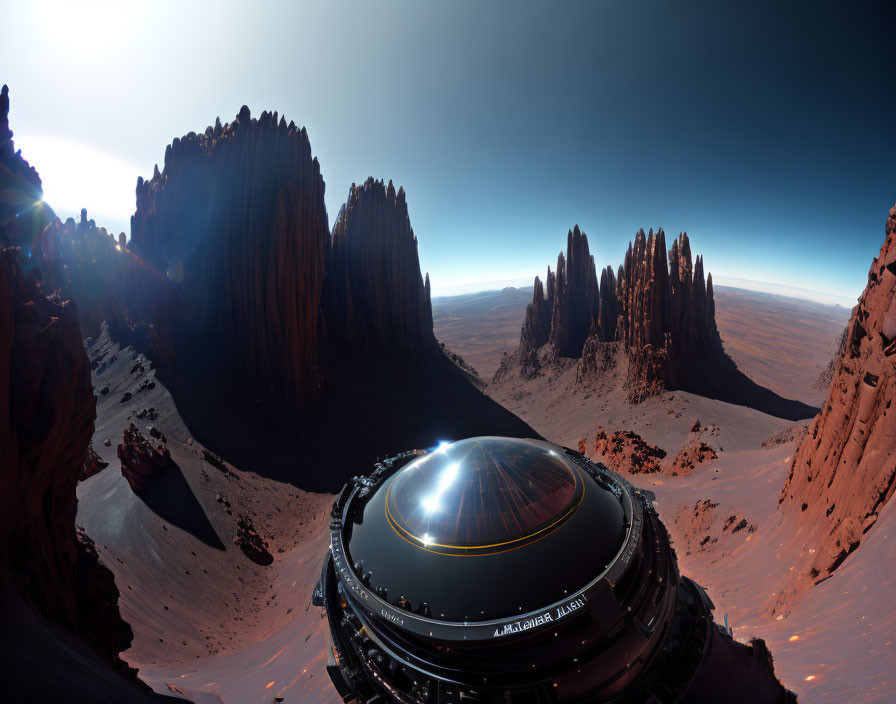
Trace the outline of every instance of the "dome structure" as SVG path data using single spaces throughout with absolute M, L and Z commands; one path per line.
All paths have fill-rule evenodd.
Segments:
M 602 574 L 620 550 L 626 534 L 626 513 L 620 496 L 594 482 L 580 468 L 553 447 L 537 441 L 482 436 L 444 445 L 434 452 L 416 458 L 383 482 L 356 511 L 345 532 L 347 558 L 358 576 L 377 595 L 406 602 L 419 610 L 424 603 L 434 619 L 457 622 L 486 621 L 523 614 L 562 600 Z M 534 563 L 540 564 L 537 580 L 533 571 Z
M 699 586 L 680 576 L 668 536 L 653 507 L 651 494 L 633 487 L 623 477 L 573 451 L 543 441 L 498 437 L 477 437 L 391 457 L 346 485 L 333 505 L 330 546 L 312 602 L 325 609 L 333 639 L 328 673 L 344 700 L 429 704 L 454 704 L 463 700 L 509 704 L 545 702 L 681 703 L 702 704 L 718 701 L 720 672 L 752 685 L 727 692 L 726 700 L 734 704 L 757 701 L 789 702 L 777 681 L 753 662 L 751 652 L 712 624 L 712 604 Z

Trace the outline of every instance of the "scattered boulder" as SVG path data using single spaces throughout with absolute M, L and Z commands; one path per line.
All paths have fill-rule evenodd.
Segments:
M 246 556 L 255 563 L 264 566 L 272 564 L 273 560 L 273 556 L 268 550 L 268 543 L 259 535 L 255 529 L 251 518 L 244 516 L 239 516 L 237 535 L 234 542 L 239 545 Z
M 150 442 L 144 438 L 136 426 L 132 422 L 124 433 L 124 438 L 122 443 L 118 445 L 117 453 L 121 463 L 121 473 L 127 480 L 133 491 L 138 492 L 146 488 L 148 482 L 153 475 L 173 465 L 169 450 L 161 444 L 154 448 Z

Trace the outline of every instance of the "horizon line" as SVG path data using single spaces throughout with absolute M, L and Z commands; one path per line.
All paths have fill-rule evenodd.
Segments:
M 766 293 L 849 309 L 856 305 L 859 295 L 852 299 L 846 296 L 774 282 L 720 275 L 712 277 L 715 285 L 725 287 Z M 529 289 L 534 285 L 534 277 L 490 280 L 443 286 L 433 289 L 431 296 L 433 301 L 483 293 L 498 292 L 506 288 L 516 288 Z

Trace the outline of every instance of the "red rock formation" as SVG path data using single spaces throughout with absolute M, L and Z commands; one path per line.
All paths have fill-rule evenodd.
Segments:
M 121 462 L 121 472 L 128 482 L 132 490 L 136 492 L 144 490 L 154 474 L 173 466 L 169 450 L 162 443 L 155 447 L 143 436 L 133 422 L 125 430 L 122 443 L 118 445 L 117 454 Z
M 805 526 L 803 555 L 810 546 L 815 552 L 807 571 L 799 577 L 804 585 L 831 574 L 861 542 L 865 533 L 872 529 L 883 507 L 893 496 L 896 480 L 896 304 L 896 210 L 895 206 L 889 213 L 884 241 L 879 254 L 872 263 L 866 287 L 851 317 L 845 346 L 838 360 L 829 392 L 822 411 L 814 420 L 794 457 L 790 473 L 779 501 L 779 510 L 799 517 L 801 525 Z
M 86 459 L 94 422 L 96 401 L 92 391 L 89 362 L 82 343 L 77 306 L 44 296 L 33 278 L 22 275 L 17 249 L 10 244 L 27 245 L 29 236 L 47 224 L 48 213 L 33 202 L 41 193 L 39 175 L 14 151 L 8 126 L 8 91 L 4 85 L 0 99 L 0 468 L 0 585 L 5 599 L 11 591 L 34 606 L 49 621 L 73 632 L 86 641 L 101 661 L 136 681 L 135 673 L 117 655 L 129 646 L 132 636 L 130 628 L 120 617 L 117 607 L 118 593 L 110 572 L 101 566 L 87 543 L 75 537 L 76 485 Z M 15 685 L 15 678 L 4 677 L 4 692 Z M 18 642 L 20 654 L 34 644 Z M 12 642 L 10 634 L 3 633 L 0 644 Z
M 560 254 L 556 278 L 549 276 L 546 295 L 537 279 L 533 299 L 527 310 L 516 361 L 524 378 L 538 374 L 543 362 L 556 355 L 582 358 L 580 369 L 583 379 L 601 373 L 615 364 L 617 352 L 606 347 L 616 342 L 622 345 L 628 363 L 626 384 L 630 401 L 637 402 L 666 388 L 680 388 L 794 419 L 812 416 L 814 408 L 784 399 L 757 385 L 739 372 L 724 350 L 715 322 L 715 309 L 711 274 L 705 280 L 702 256 L 693 265 L 687 233 L 682 233 L 667 253 L 664 230 L 637 233 L 615 277 L 610 266 L 601 271 L 599 286 L 586 237 L 577 227 L 568 236 L 566 257 Z M 537 352 L 548 345 L 546 354 Z
M 400 353 L 434 352 L 437 347 L 433 333 L 429 278 L 421 278 L 416 238 L 411 228 L 404 189 L 395 190 L 393 184 L 369 178 L 362 186 L 352 185 L 349 196 L 334 225 L 328 259 L 324 306 L 330 342 L 338 347 L 349 346 Z
M 603 460 L 610 468 L 618 471 L 630 473 L 653 473 L 660 472 L 662 468 L 659 461 L 666 457 L 666 452 L 661 448 L 649 444 L 639 435 L 631 431 L 615 431 L 610 434 L 602 427 L 598 427 L 595 437 L 593 456 Z
M 163 170 L 147 181 L 137 180 L 137 209 L 132 219 L 132 238 L 129 246 L 152 270 L 163 273 L 178 291 L 184 319 L 188 320 L 193 334 L 202 329 L 223 338 L 237 362 L 246 368 L 249 377 L 267 392 L 289 402 L 316 396 L 320 381 L 318 366 L 318 318 L 328 244 L 327 216 L 324 201 L 324 184 L 317 159 L 312 156 L 307 132 L 267 111 L 254 120 L 245 105 L 233 123 L 208 128 L 203 134 L 190 133 L 167 147 Z M 157 316 L 175 315 L 163 302 Z M 139 295 L 123 297 L 128 304 L 141 299 Z
M 698 439 L 693 439 L 685 444 L 673 460 L 669 466 L 669 470 L 672 475 L 686 475 L 693 471 L 697 465 L 714 460 L 718 458 L 716 451 L 709 444 L 702 440 Z

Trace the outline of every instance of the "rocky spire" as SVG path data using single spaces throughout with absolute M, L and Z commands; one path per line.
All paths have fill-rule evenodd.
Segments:
M 600 346 L 619 340 L 629 361 L 627 383 L 629 398 L 635 402 L 664 388 L 683 388 L 734 403 L 743 403 L 783 417 L 797 419 L 811 416 L 814 408 L 784 399 L 759 386 L 739 372 L 725 352 L 715 322 L 715 309 L 711 276 L 705 277 L 702 255 L 693 262 L 688 235 L 682 232 L 667 251 L 663 228 L 656 231 L 639 229 L 630 243 L 615 278 L 610 266 L 601 272 L 600 285 L 592 281 L 594 266 L 584 235 L 576 229 L 568 235 L 567 256 L 560 255 L 556 282 L 546 288 L 551 311 L 549 335 L 545 333 L 544 302 L 539 281 L 523 327 L 519 358 L 523 375 L 537 372 L 541 365 L 534 350 L 549 343 L 552 351 L 565 356 L 581 357 L 584 351 L 594 359 L 585 360 L 583 368 L 598 373 L 614 360 L 616 353 Z
M 616 339 L 616 329 L 619 310 L 617 294 L 617 284 L 616 277 L 611 266 L 607 266 L 601 273 L 599 293 L 598 333 L 600 341 L 612 341 Z
M 409 352 L 436 347 L 433 333 L 429 278 L 422 279 L 419 263 L 417 240 L 411 227 L 404 188 L 395 189 L 393 184 L 368 178 L 362 186 L 352 185 L 349 196 L 334 225 L 328 259 L 325 298 L 328 332 L 336 338 L 364 347 Z
M 28 247 L 35 232 L 39 231 L 47 222 L 49 215 L 41 202 L 42 194 L 42 184 L 38 174 L 14 147 L 13 134 L 9 124 L 9 114 L 10 104 L 8 87 L 4 84 L 0 90 L 0 171 L 3 177 L 4 187 L 0 192 L 0 221 L 3 225 L 3 238 L 0 243 L 13 244 Z
M 561 356 L 580 357 L 585 341 L 593 327 L 598 327 L 599 305 L 599 289 L 594 260 L 590 253 L 586 234 L 577 225 L 568 232 L 566 254 L 560 252 L 555 275 L 548 269 L 546 284 L 546 298 L 541 282 L 537 279 L 532 303 L 528 306 L 526 318 L 522 331 L 522 337 L 528 345 L 537 348 L 549 342 L 552 348 Z
M 550 333 L 550 325 L 551 321 L 549 304 L 546 298 L 541 280 L 536 276 L 534 284 L 533 300 L 527 307 L 525 320 L 522 331 L 522 339 L 530 346 L 537 348 L 547 343 Z M 550 267 L 547 274 L 550 281 Z
M 816 417 L 794 456 L 790 472 L 779 501 L 779 513 L 798 517 L 803 530 L 801 555 L 809 556 L 797 580 L 808 586 L 832 573 L 860 543 L 872 528 L 896 489 L 896 325 L 896 209 L 895 205 L 889 213 L 884 240 L 879 255 L 873 260 L 864 292 L 853 310 L 847 333 L 822 412 Z

